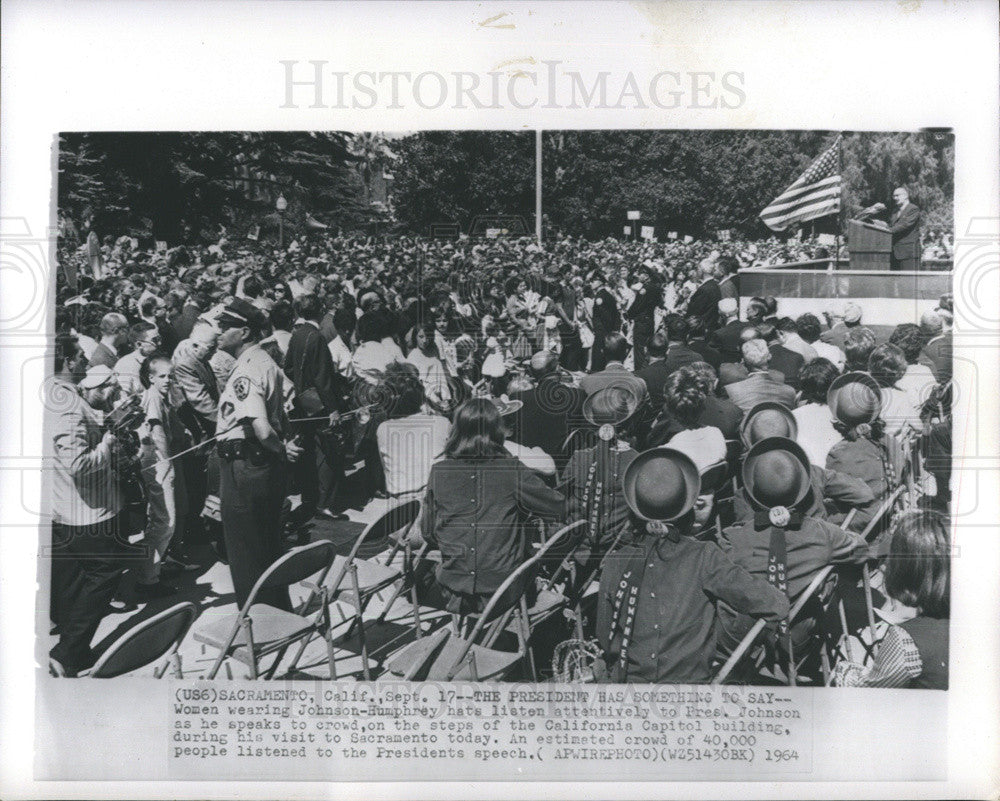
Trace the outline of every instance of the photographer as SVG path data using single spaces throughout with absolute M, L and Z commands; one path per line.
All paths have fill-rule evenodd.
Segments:
M 60 638 L 50 653 L 50 671 L 53 675 L 72 677 L 96 661 L 89 644 L 107 611 L 130 558 L 124 527 L 123 498 L 113 469 L 119 445 L 116 434 L 105 428 L 104 412 L 109 411 L 119 390 L 111 371 L 107 366 L 92 367 L 78 385 L 72 383 L 79 353 L 74 338 L 60 337 L 56 344 L 54 384 L 49 396 L 53 425 L 53 502 L 51 613 Z

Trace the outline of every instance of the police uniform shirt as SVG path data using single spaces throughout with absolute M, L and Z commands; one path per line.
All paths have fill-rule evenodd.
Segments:
M 220 435 L 219 440 L 230 440 L 243 439 L 245 435 L 243 427 L 237 427 L 231 431 L 227 431 L 245 418 L 257 419 L 266 418 L 280 438 L 290 428 L 283 405 L 284 399 L 283 378 L 280 368 L 267 352 L 258 345 L 253 345 L 245 350 L 237 359 L 219 401 L 218 430 L 228 432 Z

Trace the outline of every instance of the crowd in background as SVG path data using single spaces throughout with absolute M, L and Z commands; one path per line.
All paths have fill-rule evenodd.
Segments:
M 842 665 L 841 682 L 886 686 L 939 686 L 941 648 L 947 649 L 947 522 L 950 500 L 951 299 L 947 295 L 881 341 L 869 327 L 879 310 L 837 303 L 823 320 L 761 297 L 740 305 L 739 268 L 831 256 L 816 238 L 782 242 L 600 240 L 458 239 L 370 238 L 316 233 L 287 247 L 225 240 L 207 247 L 148 248 L 125 236 L 93 248 L 61 245 L 56 310 L 56 465 L 55 538 L 68 544 L 53 574 L 54 672 L 71 676 L 94 661 L 89 642 L 130 567 L 140 601 L 176 593 L 169 577 L 210 560 L 230 559 L 238 595 L 244 594 L 226 522 L 215 439 L 231 429 L 225 398 L 247 400 L 246 358 L 259 360 L 265 410 L 287 442 L 277 449 L 290 466 L 291 484 L 279 499 L 281 547 L 307 542 L 316 516 L 336 521 L 374 497 L 424 501 L 419 535 L 444 557 L 420 573 L 424 597 L 455 613 L 475 612 L 525 555 L 524 534 L 511 535 L 527 513 L 549 521 L 588 519 L 587 553 L 576 555 L 598 587 L 593 622 L 612 678 L 624 681 L 708 681 L 710 663 L 725 656 L 755 617 L 771 620 L 777 632 L 795 594 L 826 564 L 882 560 L 886 604 L 911 610 L 872 665 Z M 898 517 L 876 544 L 861 537 L 900 476 L 899 446 L 911 442 L 922 466 L 919 509 Z M 131 561 L 99 544 L 125 525 L 144 547 Z M 468 464 L 490 475 L 486 502 L 464 509 Z M 640 601 L 634 620 L 622 611 L 650 586 L 670 600 L 668 609 Z M 892 566 L 910 548 L 909 574 Z M 82 541 L 105 558 L 80 559 Z M 666 654 L 660 624 L 676 633 Z M 931 242 L 934 253 L 951 251 L 944 238 Z M 419 446 L 407 431 L 428 432 Z

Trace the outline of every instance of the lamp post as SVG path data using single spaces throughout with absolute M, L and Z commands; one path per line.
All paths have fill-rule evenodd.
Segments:
M 276 201 L 276 209 L 279 215 L 279 249 L 283 249 L 283 215 L 287 207 L 287 200 L 280 194 Z

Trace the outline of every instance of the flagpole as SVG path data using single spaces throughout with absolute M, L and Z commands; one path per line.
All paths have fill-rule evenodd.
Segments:
M 834 257 L 831 261 L 831 270 L 839 270 L 839 266 L 841 234 L 843 227 L 844 195 L 843 164 L 843 130 L 838 135 L 840 141 L 838 143 L 838 174 L 840 177 L 840 189 L 841 197 L 838 209 L 836 230 L 835 235 L 835 244 Z
M 536 163 L 535 180 L 536 184 L 535 203 L 535 230 L 537 242 L 541 247 L 542 241 L 542 158 L 543 154 L 542 137 L 542 130 L 536 130 Z

